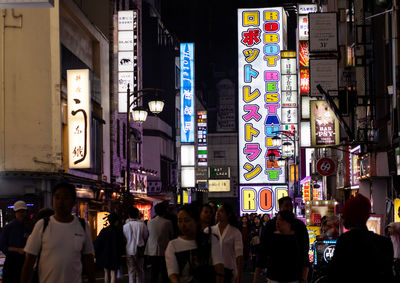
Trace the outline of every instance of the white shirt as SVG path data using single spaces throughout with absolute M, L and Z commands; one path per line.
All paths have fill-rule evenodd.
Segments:
M 39 277 L 41 283 L 51 283 L 55 282 L 62 283 L 78 283 L 82 282 L 81 277 L 82 271 L 81 254 L 93 254 L 94 250 L 90 235 L 90 231 L 87 222 L 85 230 L 83 228 L 77 217 L 74 216 L 73 221 L 68 223 L 59 222 L 52 216 L 42 236 L 44 220 L 39 220 L 36 224 L 31 234 L 28 239 L 24 251 L 24 252 L 37 256 L 41 251 L 39 265 Z
M 172 222 L 169 220 L 159 216 L 147 221 L 147 226 L 149 234 L 149 237 L 147 242 L 145 251 L 145 255 L 154 256 L 165 256 L 165 250 L 167 246 L 169 241 L 173 238 L 173 229 Z
M 394 252 L 394 258 L 399 259 L 400 259 L 400 222 L 393 222 L 388 225 L 391 227 L 392 227 L 394 234 L 390 236 L 392 241 Z
M 128 219 L 126 224 L 123 227 L 123 232 L 125 236 L 127 242 L 126 245 L 126 254 L 129 255 L 136 255 L 138 245 L 139 246 L 144 246 L 148 237 L 148 230 L 145 224 L 141 221 L 133 219 Z
M 218 236 L 220 242 L 221 250 L 223 257 L 223 263 L 225 268 L 236 271 L 236 258 L 243 255 L 243 249 L 242 236 L 240 231 L 236 228 L 228 224 L 221 235 L 218 224 L 211 227 L 212 233 Z
M 175 253 L 186 251 L 193 250 L 197 248 L 197 244 L 195 240 L 186 240 L 180 237 L 177 238 L 169 242 L 165 252 L 165 258 L 168 275 L 177 274 L 180 278 L 180 282 L 189 282 L 193 279 L 190 273 L 189 268 L 189 264 L 183 268 L 182 273 L 180 274 L 178 262 Z M 213 265 L 222 264 L 223 262 L 221 251 L 218 240 L 215 236 L 212 236 L 211 245 L 211 256 Z

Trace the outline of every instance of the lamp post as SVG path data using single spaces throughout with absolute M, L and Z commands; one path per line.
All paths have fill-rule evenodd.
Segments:
M 278 134 L 272 138 L 272 145 L 275 147 L 279 147 L 282 145 L 282 149 L 283 153 L 288 154 L 293 150 L 294 168 L 294 175 L 295 179 L 294 181 L 295 187 L 298 187 L 298 179 L 299 179 L 297 175 L 297 156 L 296 158 L 297 141 L 298 137 L 296 135 L 296 131 L 274 131 L 273 134 Z M 291 142 L 285 142 L 282 144 L 282 138 L 277 135 L 281 134 L 287 137 Z M 282 158 L 279 159 L 278 160 L 278 164 L 281 168 L 286 160 Z M 289 169 L 287 173 L 288 175 L 290 170 Z M 290 168 L 289 165 L 288 168 Z M 290 178 L 287 179 L 290 180 Z
M 126 192 L 129 192 L 130 186 L 130 166 L 131 158 L 130 135 L 130 110 L 131 106 L 135 103 L 147 93 L 149 92 L 153 92 L 157 93 L 163 90 L 152 88 L 147 88 L 135 91 L 131 93 L 130 90 L 130 83 L 127 86 L 127 102 L 126 121 L 127 125 L 126 130 L 126 144 L 127 148 L 126 165 L 126 177 L 125 188 Z M 132 111 L 132 116 L 134 121 L 140 124 L 146 121 L 148 113 L 146 109 L 142 106 L 136 106 Z M 149 101 L 148 105 L 151 112 L 155 114 L 162 112 L 164 105 L 164 101 L 156 99 Z M 131 103 L 131 96 L 133 96 L 133 100 Z M 140 95 L 138 94 L 143 93 Z

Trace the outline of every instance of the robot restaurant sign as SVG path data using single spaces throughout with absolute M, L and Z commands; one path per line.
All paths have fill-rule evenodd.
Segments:
M 288 196 L 288 187 L 285 185 L 274 185 L 270 186 L 240 186 L 240 195 L 239 199 L 240 203 L 240 215 L 253 213 L 261 214 L 268 213 L 277 213 L 279 210 L 278 200 L 283 197 Z
M 276 8 L 246 9 L 238 9 L 238 85 L 239 105 L 238 109 L 239 125 L 239 164 L 240 184 L 244 185 L 257 184 L 282 184 L 285 180 L 285 172 L 278 165 L 276 161 L 270 162 L 267 155 L 272 152 L 279 158 L 279 148 L 272 147 L 272 137 L 276 135 L 272 132 L 281 130 L 281 75 L 280 52 L 286 48 L 286 15 L 282 7 Z

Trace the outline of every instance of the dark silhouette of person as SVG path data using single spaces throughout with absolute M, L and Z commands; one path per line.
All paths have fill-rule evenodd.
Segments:
M 394 282 L 393 271 L 393 247 L 390 239 L 376 234 L 368 230 L 366 224 L 370 214 L 371 207 L 370 200 L 361 194 L 359 194 L 346 201 L 343 212 L 344 224 L 349 231 L 339 236 L 332 260 L 330 263 L 328 274 L 328 280 L 332 283 L 341 282 L 345 283 L 356 282 L 370 283 L 375 282 L 383 282 L 387 283 Z

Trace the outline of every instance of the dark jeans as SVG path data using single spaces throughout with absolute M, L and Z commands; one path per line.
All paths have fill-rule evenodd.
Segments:
M 224 283 L 231 283 L 233 278 L 233 270 L 232 270 L 225 268 L 224 269 Z
M 151 265 L 151 283 L 157 283 L 159 282 L 168 283 L 169 281 L 166 267 L 165 258 L 164 256 L 149 256 L 149 260 Z
M 400 265 L 400 259 L 396 259 L 394 260 L 394 264 L 395 276 L 396 280 L 399 280 L 399 281 L 395 281 L 398 282 L 400 282 Z
M 20 282 L 20 277 L 25 258 L 25 255 L 23 255 L 13 252 L 9 252 L 6 257 L 3 268 L 3 278 L 2 282 L 5 283 L 16 283 Z

